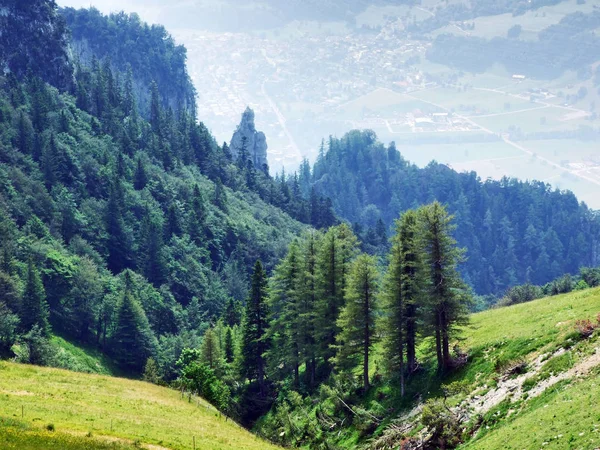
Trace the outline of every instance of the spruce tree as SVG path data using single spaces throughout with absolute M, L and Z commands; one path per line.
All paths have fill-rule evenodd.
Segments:
M 252 278 L 250 295 L 247 301 L 245 318 L 243 326 L 242 359 L 242 373 L 248 379 L 257 381 L 261 392 L 264 392 L 264 387 L 265 365 L 264 355 L 268 347 L 265 337 L 268 327 L 267 318 L 268 316 L 266 299 L 267 297 L 267 278 L 260 261 L 256 261 Z
M 37 326 L 43 335 L 49 335 L 50 331 L 49 314 L 49 307 L 46 298 L 45 290 L 38 269 L 31 258 L 28 263 L 27 278 L 21 304 L 20 319 L 20 324 L 22 331 L 29 332 L 33 327 Z
M 136 169 L 134 175 L 133 185 L 136 190 L 140 190 L 144 189 L 148 182 L 148 176 L 146 170 L 145 165 L 141 157 L 138 157 L 136 163 Z
M 464 250 L 458 248 L 451 234 L 455 227 L 452 223 L 453 218 L 438 201 L 421 208 L 420 212 L 423 223 L 423 242 L 425 262 L 429 288 L 427 293 L 430 322 L 435 332 L 435 343 L 439 373 L 446 373 L 452 368 L 452 361 L 449 344 L 451 336 L 457 325 L 465 323 L 467 319 L 467 308 L 469 297 L 467 290 L 458 272 L 458 264 L 463 261 Z
M 204 228 L 207 214 L 205 200 L 199 186 L 195 184 L 193 191 L 193 195 L 191 203 L 191 208 L 189 220 L 188 231 L 191 239 L 199 246 L 204 246 L 205 232 Z
M 346 223 L 329 229 L 322 239 L 317 259 L 317 285 L 318 299 L 316 307 L 316 335 L 319 347 L 318 351 L 320 356 L 326 364 L 328 372 L 331 368 L 330 363 L 335 354 L 334 344 L 336 335 L 340 332 L 337 322 L 340 311 L 344 304 L 344 296 L 345 284 L 350 264 L 358 252 L 358 240 Z
M 208 328 L 203 337 L 202 343 L 200 348 L 202 361 L 205 364 L 212 370 L 218 369 L 221 365 L 221 350 L 219 345 L 218 338 L 213 328 Z
M 392 246 L 389 258 L 389 264 L 384 283 L 384 289 L 382 293 L 383 306 L 386 314 L 383 323 L 385 338 L 385 351 L 388 368 L 392 374 L 400 376 L 401 395 L 404 395 L 404 389 L 405 371 L 412 372 L 416 366 L 416 355 L 415 350 L 417 326 L 417 309 L 422 299 L 422 294 L 424 287 L 424 281 L 422 275 L 422 251 L 420 247 L 418 214 L 412 210 L 405 213 L 396 223 L 396 234 L 392 239 Z M 405 351 L 407 367 L 405 367 Z
M 131 275 L 129 272 L 125 272 L 125 289 L 122 297 L 117 307 L 116 321 L 114 331 L 111 337 L 111 352 L 114 358 L 121 368 L 136 373 L 141 373 L 148 358 L 152 356 L 156 344 L 146 316 L 138 300 L 134 297 Z
M 167 265 L 164 253 L 163 230 L 161 218 L 156 216 L 152 211 L 147 211 L 147 216 L 143 219 L 140 234 L 140 240 L 142 244 L 139 250 L 140 258 L 140 266 L 147 279 L 158 288 L 164 282 L 167 270 L 166 265 Z
M 316 359 L 317 351 L 316 330 L 317 308 L 317 274 L 316 270 L 317 260 L 317 249 L 319 245 L 320 235 L 313 231 L 308 234 L 303 244 L 302 253 L 303 253 L 302 270 L 300 278 L 299 293 L 300 299 L 298 313 L 301 351 L 302 358 L 304 359 L 307 382 L 310 386 L 314 386 L 316 379 L 316 369 L 317 363 Z
M 376 261 L 374 257 L 363 254 L 358 256 L 351 266 L 345 294 L 345 304 L 338 319 L 338 326 L 341 330 L 336 339 L 338 351 L 335 360 L 338 369 L 342 371 L 351 371 L 362 360 L 363 376 L 363 388 L 368 389 L 370 385 L 369 378 L 369 353 L 376 340 L 375 329 L 379 275 Z
M 107 261 L 108 267 L 115 274 L 119 273 L 125 269 L 131 267 L 131 245 L 123 217 L 124 207 L 124 198 L 123 187 L 119 179 L 116 176 L 111 185 L 105 215 L 106 224 L 107 242 L 108 257 Z
M 300 330 L 301 322 L 300 309 L 301 263 L 299 243 L 295 240 L 290 246 L 287 254 L 283 261 L 275 268 L 269 299 L 269 320 L 270 326 L 268 336 L 271 344 L 268 354 L 269 365 L 273 373 L 283 367 L 286 376 L 291 371 L 295 387 L 299 387 L 300 346 Z
M 235 357 L 235 353 L 233 339 L 233 335 L 231 327 L 227 327 L 225 337 L 225 350 L 224 348 L 225 358 L 226 362 L 229 364 L 233 363 Z

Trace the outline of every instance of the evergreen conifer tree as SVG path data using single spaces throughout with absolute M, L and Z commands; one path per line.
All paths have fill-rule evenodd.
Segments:
M 111 338 L 111 352 L 119 366 L 134 373 L 141 373 L 148 358 L 152 356 L 156 344 L 155 339 L 152 333 L 146 316 L 139 302 L 134 296 L 131 275 L 129 272 L 125 272 L 125 290 L 121 299 L 117 307 L 115 328 Z
M 351 266 L 345 296 L 346 303 L 338 319 L 338 326 L 341 330 L 336 339 L 338 351 L 335 360 L 338 369 L 342 371 L 351 371 L 362 359 L 363 376 L 363 388 L 368 389 L 370 385 L 369 376 L 369 353 L 376 340 L 375 329 L 379 275 L 376 261 L 374 257 L 363 254 L 358 256 Z
M 267 278 L 260 261 L 256 261 L 252 278 L 250 295 L 247 301 L 245 317 L 243 327 L 242 358 L 242 373 L 248 379 L 257 381 L 261 392 L 264 392 L 265 362 L 264 355 L 268 347 L 265 337 L 268 328 L 267 317 L 267 305 L 266 301 L 267 293 Z
M 405 371 L 412 372 L 416 366 L 416 355 L 415 350 L 417 326 L 417 309 L 421 303 L 424 286 L 424 280 L 422 276 L 422 251 L 420 247 L 419 224 L 417 211 L 412 210 L 405 213 L 396 223 L 396 234 L 392 239 L 392 246 L 389 261 L 389 265 L 384 282 L 384 289 L 382 293 L 383 305 L 386 314 L 383 325 L 385 337 L 385 347 L 386 359 L 389 370 L 400 378 L 401 395 L 404 395 L 404 389 Z
M 467 290 L 458 272 L 458 264 L 463 260 L 464 250 L 457 247 L 452 235 L 453 228 L 452 217 L 439 202 L 436 202 L 421 208 L 420 212 L 423 223 L 423 241 L 425 262 L 429 288 L 427 293 L 430 322 L 435 332 L 435 341 L 438 370 L 442 373 L 448 372 L 452 366 L 452 358 L 450 352 L 450 338 L 457 325 L 463 324 L 467 319 L 467 308 L 469 297 Z
M 26 282 L 21 304 L 20 319 L 21 329 L 25 332 L 30 331 L 33 327 L 37 326 L 43 335 L 49 335 L 50 331 L 49 314 L 49 308 L 47 303 L 45 290 L 38 270 L 32 259 L 30 259 L 28 265 Z

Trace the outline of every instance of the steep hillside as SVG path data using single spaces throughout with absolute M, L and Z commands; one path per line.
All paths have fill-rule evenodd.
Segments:
M 19 449 L 53 448 L 60 449 L 145 448 L 160 449 L 192 449 L 195 441 L 195 449 L 238 449 L 257 450 L 277 448 L 255 437 L 232 421 L 227 419 L 205 401 L 195 397 L 183 397 L 177 391 L 137 381 L 93 375 L 78 374 L 66 371 L 0 362 L 0 447 Z
M 46 81 L 62 88 L 69 88 L 72 84 L 72 67 L 69 60 L 66 46 L 68 34 L 64 20 L 55 14 L 56 2 L 44 0 L 33 0 L 25 2 L 18 0 L 6 0 L 0 6 L 0 28 L 2 32 L 0 36 L 0 66 L 4 74 L 11 73 L 21 76 L 29 73 L 41 77 Z
M 36 49 L 59 47 L 67 55 L 63 33 L 47 34 L 43 43 L 33 28 L 21 26 L 32 21 L 53 30 L 62 20 L 50 0 L 24 12 L 18 4 L 10 3 L 8 34 L 2 38 L 27 43 L 32 51 L 20 54 L 28 74 L 15 70 L 0 78 L 0 357 L 16 357 L 21 361 L 78 369 L 84 366 L 47 339 L 53 332 L 112 357 L 124 372 L 140 374 L 148 357 L 154 358 L 168 381 L 176 377 L 175 364 L 183 347 L 196 347 L 209 324 L 217 321 L 229 303 L 238 311 L 247 294 L 249 269 L 260 258 L 269 270 L 279 260 L 292 238 L 306 228 L 273 204 L 311 215 L 310 203 L 294 194 L 287 180 L 275 180 L 241 157 L 234 161 L 226 146 L 220 148 L 207 130 L 186 107 L 175 112 L 163 106 L 157 83 L 145 86 L 151 97 L 148 121 L 139 109 L 133 82 L 136 72 L 121 77 L 108 60 L 96 60 L 88 67 L 80 61 L 72 75 L 76 88 L 46 83 L 55 79 L 52 64 L 34 67 Z M 163 55 L 135 66 L 150 80 L 165 74 L 165 83 L 172 80 L 174 70 L 181 81 L 187 80 L 183 56 L 172 43 L 164 42 L 156 50 L 173 51 L 177 56 Z M 151 27 L 128 22 L 118 25 L 123 32 L 140 33 L 132 52 L 142 55 L 154 41 Z M 114 36 L 106 39 L 106 58 L 117 50 Z M 100 34 L 110 19 L 99 16 L 99 24 L 87 24 Z M 11 65 L 11 59 L 2 53 L 3 63 Z M 135 333 L 132 348 L 129 333 Z M 174 57 L 180 66 L 170 65 Z
M 597 316 L 600 311 L 600 288 L 580 291 L 471 315 L 470 322 L 455 341 L 465 359 L 464 366 L 447 377 L 440 378 L 436 371 L 430 342 L 424 341 L 419 350 L 420 369 L 409 377 L 404 398 L 399 395 L 398 379 L 383 379 L 365 395 L 352 391 L 348 380 L 338 379 L 310 400 L 300 400 L 290 395 L 279 403 L 260 423 L 258 429 L 275 442 L 306 442 L 300 430 L 307 430 L 313 445 L 324 442 L 344 448 L 388 449 L 403 445 L 403 449 L 455 447 L 473 449 L 572 448 L 596 448 L 598 441 L 594 425 L 600 411 L 594 396 L 598 389 L 596 377 L 600 371 L 600 336 Z M 376 348 L 372 355 L 376 367 L 373 376 L 386 365 L 381 350 Z M 427 443 L 425 447 L 418 446 L 423 441 Z
M 156 82 L 164 104 L 174 110 L 195 108 L 195 90 L 188 75 L 186 65 L 186 49 L 181 45 L 176 45 L 173 39 L 162 26 L 155 25 L 151 26 L 141 21 L 137 15 L 128 15 L 122 13 L 105 16 L 95 9 L 82 9 L 64 8 L 61 13 L 71 34 L 70 46 L 76 59 L 84 65 L 91 65 L 93 59 L 102 60 L 109 60 L 114 70 L 124 77 L 129 69 L 135 76 L 135 92 L 139 105 L 145 116 L 150 116 L 150 94 L 148 88 L 152 82 Z

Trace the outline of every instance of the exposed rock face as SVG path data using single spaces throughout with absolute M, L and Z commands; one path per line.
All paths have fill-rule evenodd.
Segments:
M 45 0 L 12 1 L 0 0 L 0 75 L 11 73 L 18 77 L 24 77 L 30 72 L 62 90 L 66 90 L 73 86 L 73 67 L 69 59 L 68 50 L 68 33 L 64 22 L 57 12 L 56 3 Z
M 241 121 L 232 137 L 230 148 L 233 158 L 237 159 L 242 150 L 244 145 L 249 158 L 257 169 L 262 170 L 268 170 L 267 153 L 267 145 L 265 133 L 256 131 L 254 119 L 255 117 L 254 111 L 248 107 L 242 115 Z

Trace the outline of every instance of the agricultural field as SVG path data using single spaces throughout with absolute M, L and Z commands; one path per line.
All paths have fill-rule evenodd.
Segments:
M 555 5 L 542 7 L 533 11 L 528 11 L 523 14 L 516 17 L 509 13 L 491 16 L 480 16 L 466 23 L 474 24 L 474 29 L 464 29 L 458 24 L 451 24 L 436 30 L 429 34 L 433 37 L 442 34 L 459 34 L 474 36 L 489 39 L 500 36 L 505 37 L 509 29 L 516 24 L 521 25 L 522 31 L 519 38 L 523 40 L 536 40 L 539 32 L 548 27 L 557 23 L 568 14 L 579 12 L 590 13 L 593 9 L 593 2 L 590 1 L 580 4 L 575 0 L 569 0 Z
M 419 166 L 423 166 L 434 160 L 440 163 L 447 164 L 459 170 L 459 165 L 464 165 L 463 170 L 471 170 L 468 166 L 473 163 L 484 161 L 496 161 L 505 158 L 523 158 L 523 153 L 503 142 L 490 142 L 484 144 L 478 143 L 436 144 L 410 145 L 412 144 L 396 144 L 403 157 Z

